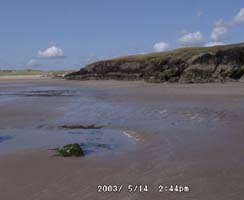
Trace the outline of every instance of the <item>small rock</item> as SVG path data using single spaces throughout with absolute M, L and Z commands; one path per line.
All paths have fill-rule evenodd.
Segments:
M 61 126 L 61 128 L 68 129 L 100 129 L 103 127 L 101 126 L 97 126 L 93 124 L 89 125 L 65 125 Z
M 106 148 L 108 146 L 105 144 L 98 144 L 98 147 L 102 148 Z
M 59 156 L 68 157 L 76 156 L 77 157 L 84 156 L 84 152 L 80 146 L 80 145 L 76 143 L 74 144 L 68 144 L 63 147 L 60 150 L 58 147 L 57 151 Z

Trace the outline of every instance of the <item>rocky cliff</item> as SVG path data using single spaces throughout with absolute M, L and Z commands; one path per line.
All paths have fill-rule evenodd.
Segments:
M 210 47 L 203 47 L 183 48 L 172 51 L 162 52 L 147 54 L 130 56 L 101 61 L 90 64 L 78 71 L 67 75 L 66 78 L 71 79 L 87 80 L 92 79 L 108 79 L 131 80 L 144 80 L 150 82 L 168 82 L 191 83 L 219 82 L 232 81 L 244 81 L 244 43 L 239 44 Z

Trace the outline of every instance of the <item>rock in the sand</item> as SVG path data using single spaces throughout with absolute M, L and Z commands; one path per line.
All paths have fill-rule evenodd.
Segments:
M 109 146 L 106 144 L 98 144 L 97 146 L 100 148 L 107 148 Z
M 58 153 L 58 155 L 65 157 L 70 157 L 75 156 L 77 157 L 84 156 L 84 152 L 80 146 L 80 145 L 76 143 L 74 144 L 68 144 L 61 148 L 62 149 L 57 149 Z
M 65 125 L 61 126 L 61 128 L 70 129 L 100 129 L 103 127 L 101 126 L 97 126 L 93 124 L 89 125 Z

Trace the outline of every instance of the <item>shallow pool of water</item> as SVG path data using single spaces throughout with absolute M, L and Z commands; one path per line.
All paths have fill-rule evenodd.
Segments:
M 101 101 L 96 101 L 96 98 L 91 97 L 94 89 L 85 88 L 67 87 L 54 86 L 35 84 L 23 84 L 4 84 L 0 85 L 0 106 L 7 106 L 11 104 L 18 105 L 16 112 L 21 113 L 23 112 L 23 119 L 25 119 L 24 113 L 27 112 L 31 117 L 34 112 L 45 109 L 46 105 L 48 104 L 52 105 L 52 110 L 47 110 L 45 115 L 49 115 L 49 112 L 57 111 L 61 115 L 56 115 L 54 119 L 46 120 L 41 119 L 39 115 L 33 115 L 33 119 L 40 118 L 38 124 L 30 127 L 23 125 L 23 128 L 15 128 L 15 124 L 11 120 L 11 116 L 8 122 L 8 127 L 0 129 L 0 153 L 6 153 L 41 148 L 50 149 L 64 146 L 62 145 L 73 143 L 79 143 L 82 147 L 87 155 L 95 153 L 104 153 L 110 151 L 116 151 L 118 152 L 129 149 L 134 146 L 137 141 L 123 134 L 123 130 L 117 130 L 109 128 L 98 129 L 89 129 L 85 130 L 81 129 L 72 130 L 62 129 L 58 126 L 77 122 L 82 123 L 86 122 L 86 112 L 83 112 L 84 108 L 88 108 L 90 113 L 96 113 L 97 109 L 106 109 L 106 104 Z M 89 116 L 89 119 L 96 123 L 97 118 L 94 115 L 92 120 Z M 23 104 L 23 102 L 28 102 L 27 104 Z M 87 105 L 93 105 L 94 107 L 89 106 Z M 38 102 L 39 107 L 36 106 Z
M 32 129 L 34 130 L 28 129 L 21 130 L 17 129 L 7 129 L 3 130 L 0 130 L 0 153 L 8 153 L 26 150 L 36 149 L 40 148 L 51 149 L 61 147 L 66 144 L 75 143 L 79 143 L 82 147 L 87 155 L 95 153 L 104 153 L 107 151 L 118 151 L 120 152 L 127 149 L 127 150 L 131 148 L 135 145 L 136 141 L 122 134 L 122 132 L 118 130 L 109 129 L 91 130 L 60 130 Z

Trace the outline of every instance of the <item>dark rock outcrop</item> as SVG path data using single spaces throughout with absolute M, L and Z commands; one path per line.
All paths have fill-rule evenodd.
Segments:
M 244 81 L 244 43 L 238 44 L 210 47 L 198 47 L 178 49 L 173 51 L 155 53 L 117 58 L 109 60 L 101 61 L 87 65 L 86 67 L 77 72 L 66 75 L 66 79 L 89 80 L 93 79 L 98 80 L 100 79 L 105 80 L 109 79 L 128 80 L 144 80 L 150 82 L 168 82 L 191 83 L 221 82 L 230 81 Z
M 70 157 L 74 156 L 77 157 L 84 156 L 84 153 L 79 144 L 75 143 L 76 144 L 68 144 L 63 147 L 59 149 L 57 149 L 58 155 L 61 156 L 66 157 Z
M 97 126 L 93 124 L 89 125 L 84 125 L 75 124 L 71 125 L 64 125 L 60 126 L 60 128 L 69 129 L 100 129 L 104 127 L 100 126 Z

